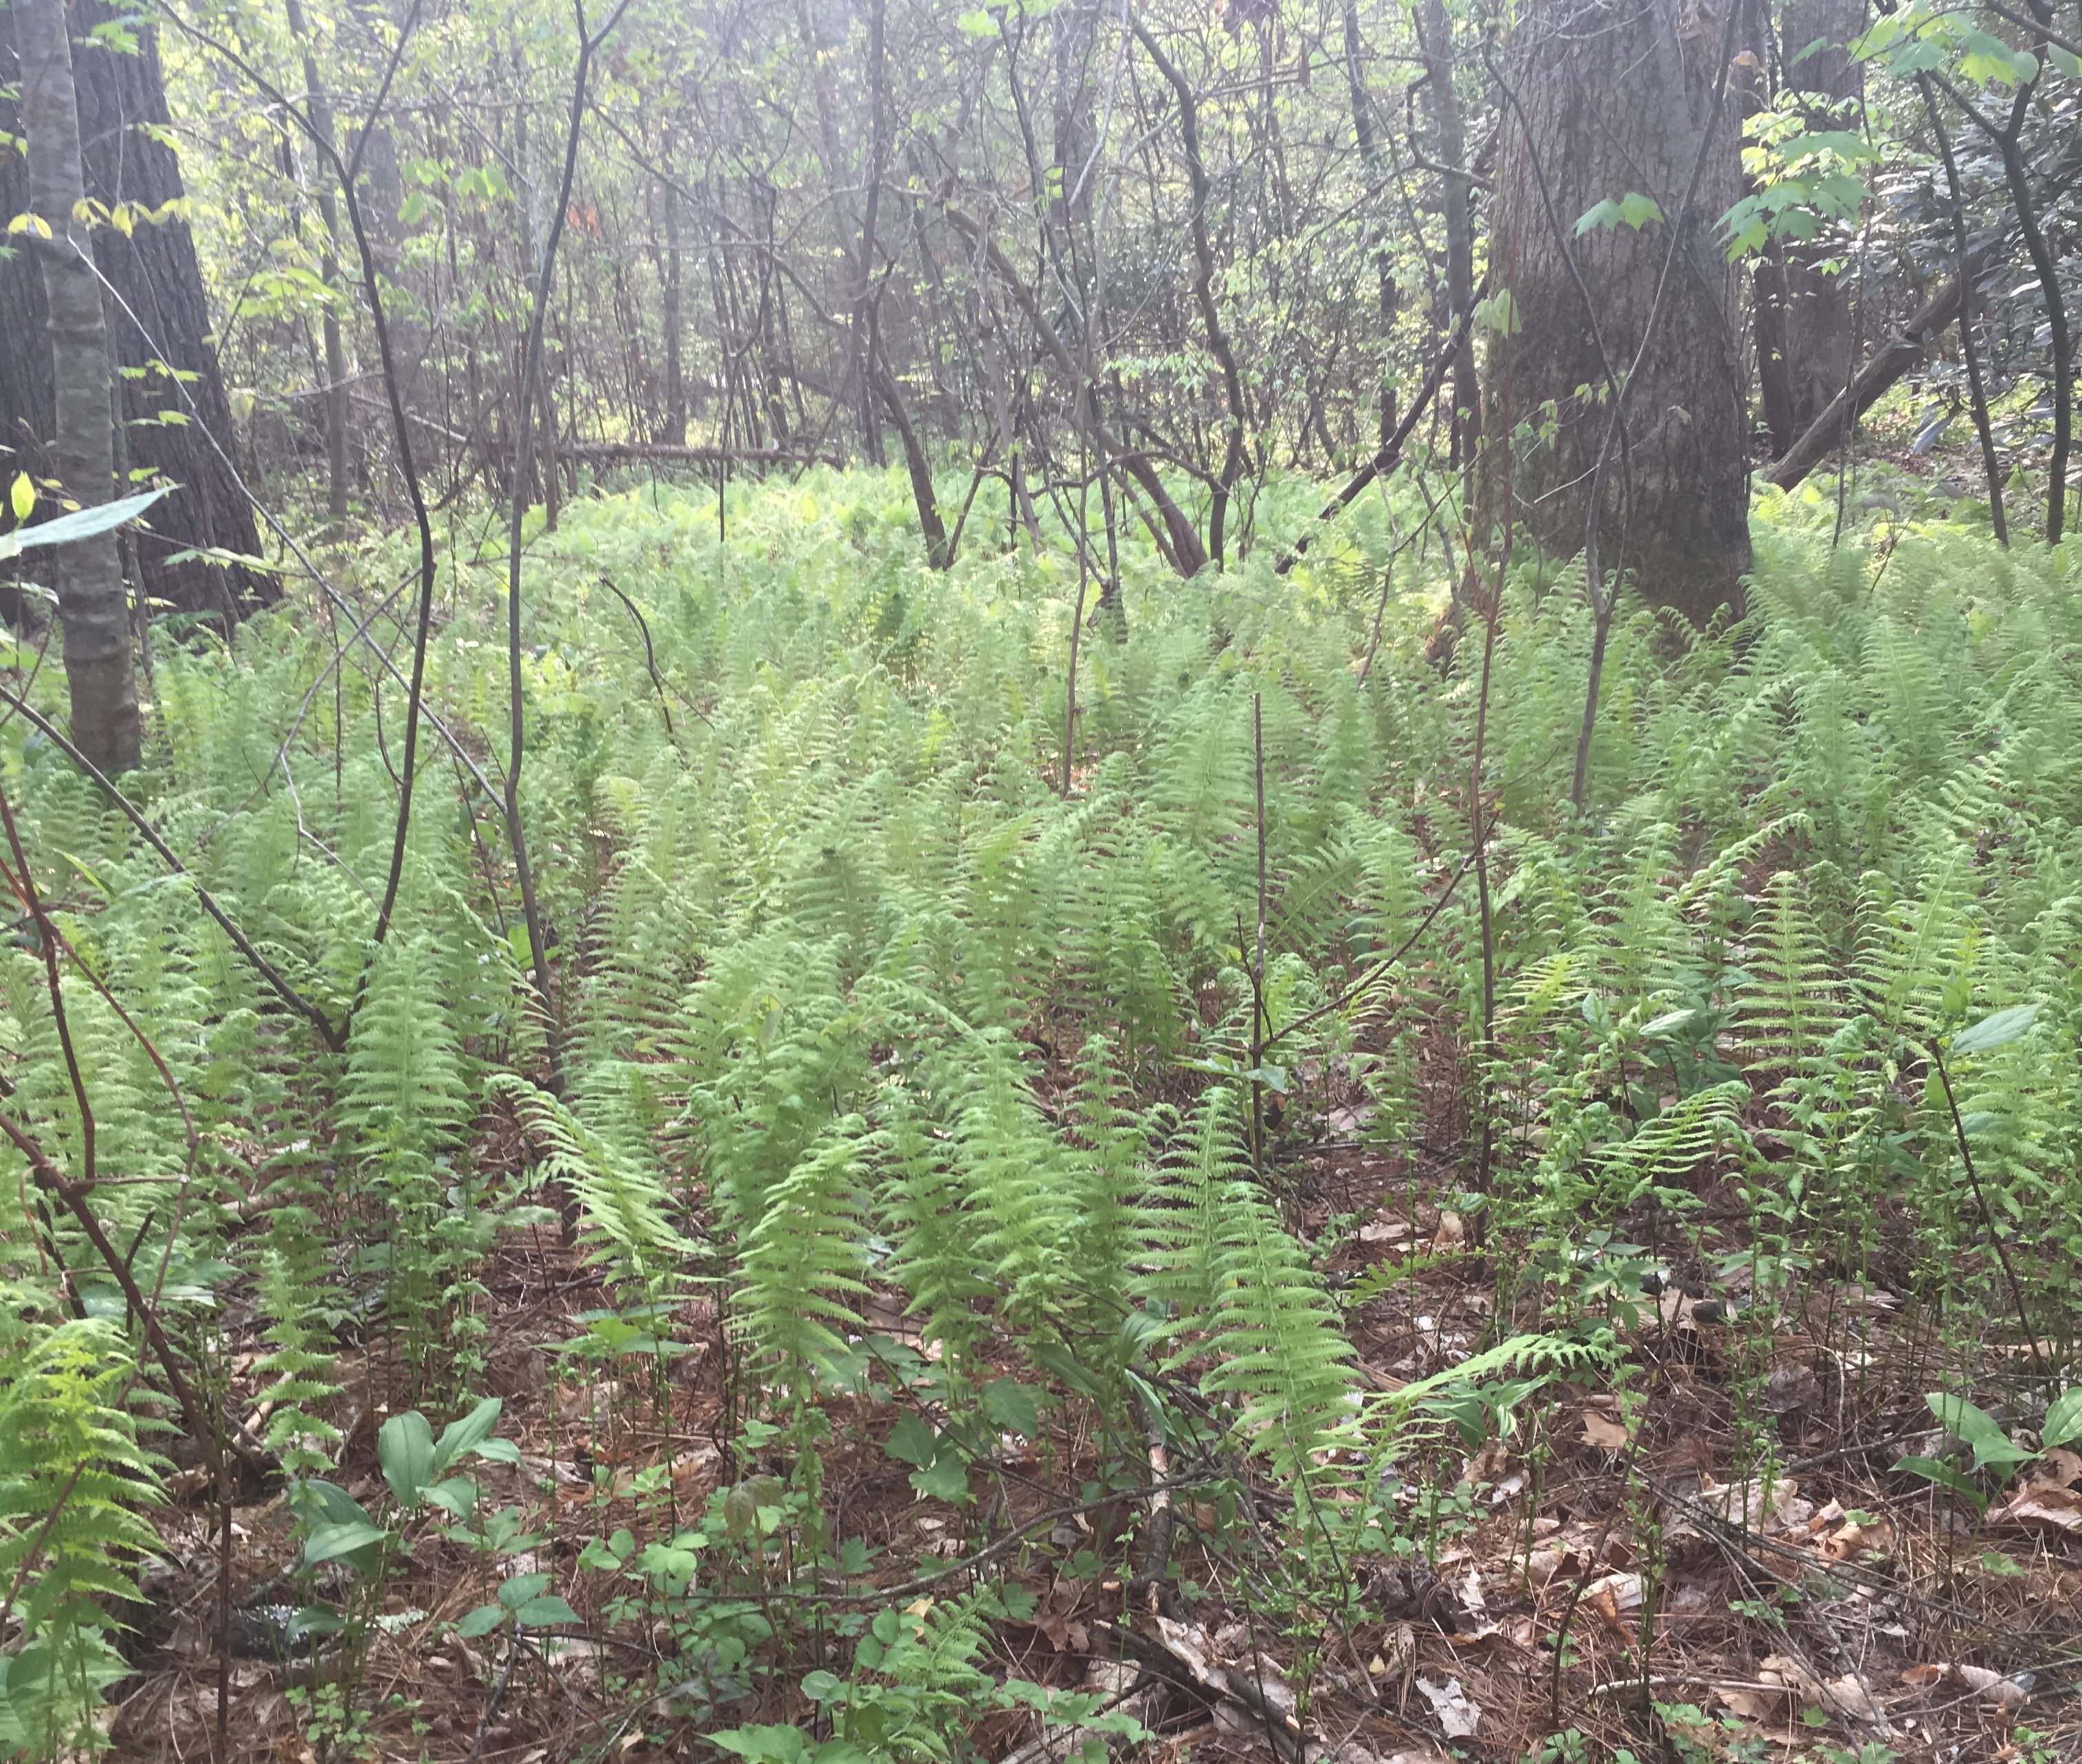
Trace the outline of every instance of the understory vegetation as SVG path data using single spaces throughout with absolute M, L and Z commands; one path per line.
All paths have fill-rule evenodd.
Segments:
M 1423 516 L 1367 501 L 1283 575 L 1270 542 L 1228 573 L 1181 582 L 1122 534 L 1124 593 L 1108 606 L 1061 554 L 971 547 L 930 568 L 900 476 L 817 471 L 729 492 L 653 485 L 575 500 L 527 561 L 524 803 L 550 986 L 544 1015 L 500 809 L 508 717 L 503 541 L 448 533 L 396 908 L 378 933 L 402 766 L 411 559 L 371 541 L 339 606 L 301 597 L 220 635 L 162 620 L 152 636 L 145 766 L 126 786 L 153 841 L 22 711 L 0 728 L 12 918 L 0 1002 L 9 1209 L 0 1337 L 0 1561 L 9 1633 L 0 1745 L 20 1753 L 206 1752 L 223 1722 L 282 1757 L 946 1758 L 1182 1743 L 1280 1756 L 1708 1758 L 2073 1758 L 2076 1325 L 2082 1114 L 2082 608 L 2075 558 L 1907 513 L 1839 547 L 1831 494 L 1766 495 L 1747 614 L 1706 629 L 1638 606 L 1612 623 L 1582 812 L 1568 804 L 1593 627 L 1579 573 L 1521 560 L 1495 597 L 1448 605 L 1458 554 L 1390 550 Z M 25 641 L 8 690 L 55 715 L 58 682 Z M 1262 530 L 1312 521 L 1311 486 L 1266 492 Z

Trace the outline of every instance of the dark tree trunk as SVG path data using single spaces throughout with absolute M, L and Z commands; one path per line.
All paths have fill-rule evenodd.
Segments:
M 1736 111 L 1724 93 L 1723 23 L 1676 0 L 1536 0 L 1512 36 L 1491 262 L 1515 308 L 1515 327 L 1496 344 L 1490 373 L 1514 419 L 1534 424 L 1534 438 L 1515 445 L 1511 484 L 1522 521 L 1554 554 L 1571 556 L 1595 534 L 1601 570 L 1630 572 L 1644 594 L 1701 621 L 1739 597 L 1740 577 L 1750 568 L 1744 371 L 1734 327 L 1735 289 L 1717 234 L 1717 221 L 1735 200 L 1739 172 Z M 1637 192 L 1658 204 L 1665 220 L 1576 229 L 1590 209 Z M 1555 416 L 1551 435 L 1538 433 L 1550 402 Z
M 1470 180 L 1467 175 L 1465 134 L 1461 108 L 1453 84 L 1454 57 L 1452 28 L 1442 0 L 1422 0 L 1415 12 L 1416 29 L 1425 65 L 1424 99 L 1441 186 L 1446 250 L 1446 308 L 1440 318 L 1440 335 L 1448 335 L 1470 302 L 1473 285 L 1473 234 Z M 1472 335 L 1464 333 L 1455 352 L 1450 388 L 1452 464 L 1460 467 L 1469 463 L 1481 423 Z
M 116 293 L 106 301 L 106 352 L 122 374 L 120 399 L 129 466 L 155 471 L 180 487 L 156 506 L 134 542 L 144 593 L 177 610 L 235 614 L 241 604 L 274 596 L 269 578 L 198 561 L 171 563 L 179 551 L 203 546 L 249 555 L 259 549 L 253 511 L 232 474 L 233 425 L 215 352 L 193 238 L 182 218 L 145 219 L 184 193 L 176 159 L 160 134 L 168 123 L 155 32 L 149 23 L 93 0 L 74 0 L 70 15 L 78 122 L 86 196 L 112 209 L 129 204 L 135 220 L 130 234 L 99 224 L 91 233 L 95 264 Z M 0 466 L 50 472 L 56 426 L 44 287 L 27 252 L 0 262 Z M 27 167 L 12 151 L 0 154 L 0 209 L 12 215 L 29 206 Z M 134 54 L 86 40 L 91 30 L 122 18 L 137 42 Z M 19 5 L 12 23 L 0 15 L 0 85 L 15 78 L 11 30 L 20 27 Z M 0 98 L 0 131 L 19 133 L 13 103 Z M 183 424 L 162 422 L 162 412 L 188 419 Z M 183 376 L 185 397 L 167 369 Z
M 1823 267 L 1840 252 L 1835 242 L 1777 241 L 1760 260 L 1755 273 L 1755 309 L 1761 403 L 1775 458 L 1784 454 L 1846 386 L 1856 366 L 1852 317 L 1845 276 Z M 1863 95 L 1862 66 L 1849 53 L 1848 45 L 1865 26 L 1865 0 L 1794 0 L 1782 16 L 1779 48 L 1781 94 L 1792 94 L 1806 111 L 1810 128 L 1818 130 L 1848 126 L 1831 106 Z
M 34 339 L 48 353 L 54 411 L 51 454 L 57 476 L 73 500 L 86 507 L 107 503 L 114 493 L 115 457 L 111 377 L 101 288 L 87 258 L 84 229 L 75 218 L 84 200 L 81 132 L 65 0 L 15 0 L 14 12 L 19 61 L 20 116 L 28 145 L 27 167 L 35 226 L 33 249 L 45 296 L 46 326 Z M 112 774 L 135 767 L 140 759 L 141 732 L 127 599 L 113 531 L 56 547 L 56 572 L 74 741 L 91 762 Z

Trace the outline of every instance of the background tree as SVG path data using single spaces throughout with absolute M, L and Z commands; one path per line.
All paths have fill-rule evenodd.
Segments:
M 1660 0 L 1545 0 L 1528 12 L 1511 42 L 1492 260 L 1510 298 L 1510 320 L 1491 353 L 1493 395 L 1531 433 L 1511 460 L 1510 487 L 1522 520 L 1549 549 L 1566 556 L 1591 545 L 1593 570 L 1631 572 L 1643 593 L 1701 621 L 1738 596 L 1748 564 L 1746 375 L 1735 334 L 1735 286 L 1716 228 L 1737 195 L 1736 120 L 1726 97 L 1729 31 L 1724 18 Z
M 1814 239 L 1776 239 L 1759 257 L 1754 274 L 1759 399 L 1774 456 L 1784 454 L 1845 386 L 1856 366 L 1848 230 L 1836 228 Z M 1862 120 L 1863 66 L 1850 48 L 1865 27 L 1865 0 L 1793 0 L 1763 37 L 1780 91 L 1775 108 L 1809 133 L 1859 131 Z
M 65 0 L 17 0 L 14 7 L 33 223 L 25 229 L 41 269 L 55 411 L 51 453 L 58 480 L 71 499 L 88 508 L 112 500 L 115 464 L 111 412 L 112 385 L 101 290 L 78 211 L 85 205 L 80 129 Z M 57 548 L 56 571 L 74 745 L 107 774 L 134 768 L 140 758 L 141 734 L 128 606 L 115 535 L 111 531 Z
M 234 618 L 242 604 L 273 595 L 272 577 L 242 565 L 181 555 L 206 547 L 247 558 L 259 550 L 252 507 L 233 469 L 234 435 L 172 137 L 155 26 L 97 0 L 74 0 L 69 12 L 85 190 L 93 218 L 82 226 L 103 285 L 108 352 L 118 377 L 121 429 L 115 441 L 118 475 L 137 479 L 154 475 L 177 486 L 130 540 L 144 593 L 166 606 Z M 43 346 L 45 281 L 27 253 L 15 251 L 0 262 L 0 441 L 19 469 L 49 471 L 55 417 L 49 352 Z M 11 217 L 30 205 L 27 162 L 11 151 L 0 154 L 0 209 Z M 0 137 L 24 133 L 11 90 L 11 14 L 0 19 Z

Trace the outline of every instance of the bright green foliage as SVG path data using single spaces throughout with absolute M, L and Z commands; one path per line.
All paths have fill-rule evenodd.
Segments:
M 1421 653 L 1437 602 L 1412 584 L 1358 684 L 1385 538 L 1372 519 L 1276 577 L 1267 547 L 1187 589 L 1125 551 L 1127 626 L 1086 642 L 1075 789 L 1058 795 L 1073 563 L 972 547 L 946 572 L 930 571 L 904 531 L 895 480 L 815 475 L 735 496 L 720 548 L 706 504 L 647 496 L 580 500 L 532 555 L 524 798 L 566 1036 L 554 1095 L 495 808 L 429 760 L 394 925 L 369 964 L 375 901 L 390 859 L 387 775 L 365 675 L 343 682 L 336 788 L 329 694 L 272 761 L 331 643 L 293 614 L 242 631 L 236 650 L 170 648 L 160 656 L 147 812 L 273 963 L 338 1021 L 360 999 L 343 1055 L 318 1049 L 203 914 L 184 884 L 17 721 L 0 734 L 0 766 L 40 878 L 62 926 L 163 1055 L 196 1120 L 196 1171 L 166 1084 L 121 1020 L 78 975 L 65 989 L 103 1167 L 127 1179 L 93 1201 L 188 1345 L 209 1338 L 205 1308 L 250 1298 L 268 1334 L 271 1444 L 321 1471 L 334 1442 L 318 1419 L 339 1331 L 385 1332 L 424 1381 L 449 1371 L 483 1308 L 481 1259 L 504 1224 L 563 1213 L 612 1291 L 649 1328 L 698 1289 L 723 1302 L 746 1388 L 799 1419 L 821 1382 L 858 1380 L 857 1340 L 891 1301 L 937 1344 L 923 1427 L 953 1487 L 971 1467 L 980 1392 L 1015 1373 L 1108 1407 L 1108 1437 L 1138 1440 L 1170 1391 L 1211 1443 L 1301 1478 L 1353 1474 L 1356 1443 L 1414 1412 L 1362 1401 L 1287 1144 L 1251 1158 L 1251 1083 L 1314 1132 L 1356 1081 L 1384 1142 L 1437 1133 L 1471 1165 L 1491 1109 L 1488 1226 L 1549 1309 L 1502 1360 L 1475 1357 L 1493 1416 L 1528 1375 L 1606 1361 L 1649 1200 L 1687 1236 L 1709 1190 L 1747 1196 L 1760 1288 L 1801 1277 L 1802 1256 L 1857 1270 L 1882 1202 L 1913 1248 L 1904 1279 L 2008 1311 L 1928 1054 L 1945 1053 L 1977 1174 L 2007 1229 L 2041 1247 L 2020 1270 L 2029 1306 L 2071 1288 L 2082 1217 L 2082 602 L 2070 557 L 1911 531 L 1882 571 L 1826 547 L 1830 509 L 1778 499 L 1760 520 L 1755 611 L 1741 629 L 1685 636 L 1646 612 L 1615 623 L 1587 812 L 1565 806 L 1591 632 L 1579 593 L 1528 571 L 1508 582 L 1486 749 L 1501 816 L 1489 854 L 1498 1034 L 1480 1053 L 1481 948 L 1471 876 L 1391 967 L 1466 856 L 1470 681 Z M 0 1233 L 25 1332 L 1 1399 L 54 1377 L 37 1344 L 87 1339 L 62 1319 L 61 1259 L 113 1357 L 125 1324 L 75 1226 L 15 1217 Z M 39 956 L 19 943 L 0 955 L 10 1114 L 69 1166 L 83 1154 Z M 504 716 L 502 654 L 466 568 L 430 657 L 433 701 L 470 739 Z M 1266 1001 L 1276 1032 L 1365 979 L 1355 997 L 1282 1038 L 1254 1069 L 1252 987 L 1259 831 L 1254 699 L 1262 713 L 1266 886 Z M 73 1461 L 137 1482 L 106 1416 L 98 1433 L 42 1437 L 12 1524 L 63 1482 Z M 620 605 L 588 585 L 605 570 L 640 602 L 676 705 L 669 736 Z M 1272 530 L 1313 519 L 1308 497 L 1267 495 L 1259 519 Z M 78 1611 L 47 1552 L 23 1597 Z M 69 1360 L 63 1378 L 116 1410 L 115 1382 Z M 0 1192 L 27 1173 L 0 1150 Z
M 124 1406 L 136 1371 L 116 1330 L 86 1320 L 16 1338 L 0 1359 L 0 1583 L 20 1591 L 11 1601 L 23 1639 L 0 1665 L 0 1747 L 53 1753 L 84 1733 L 100 1690 L 130 1670 L 115 1646 L 111 1604 L 137 1597 L 129 1564 L 157 1548 L 157 1538 L 138 1510 L 158 1497 L 154 1466 L 137 1443 L 136 1420 Z

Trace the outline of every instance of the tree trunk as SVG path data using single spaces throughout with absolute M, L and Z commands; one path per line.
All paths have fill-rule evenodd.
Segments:
M 1734 330 L 1734 280 L 1717 236 L 1718 220 L 1737 197 L 1739 158 L 1735 107 L 1724 98 L 1722 19 L 1672 0 L 1536 0 L 1512 36 L 1491 264 L 1511 297 L 1515 326 L 1495 347 L 1490 374 L 1514 419 L 1532 422 L 1533 438 L 1515 442 L 1511 489 L 1529 530 L 1556 555 L 1574 555 L 1595 530 L 1603 568 L 1630 570 L 1645 595 L 1701 622 L 1738 597 L 1749 564 L 1744 371 Z M 1666 219 L 1577 228 L 1589 210 L 1635 193 L 1653 200 Z M 1540 413 L 1551 401 L 1555 417 L 1549 433 Z M 1616 407 L 1625 416 L 1616 439 L 1609 432 Z
M 1473 234 L 1470 180 L 1467 175 L 1465 134 L 1461 109 L 1453 84 L 1454 56 L 1452 28 L 1442 0 L 1421 0 L 1414 15 L 1417 32 L 1426 70 L 1422 91 L 1441 188 L 1446 251 L 1446 309 L 1440 319 L 1441 335 L 1448 335 L 1470 301 L 1473 284 Z M 1459 468 L 1469 464 L 1481 421 L 1472 335 L 1464 334 L 1454 357 L 1451 386 L 1450 463 Z
M 1776 243 L 1760 260 L 1755 277 L 1761 400 L 1775 457 L 1783 454 L 1846 386 L 1856 366 L 1850 295 L 1844 276 L 1822 267 L 1841 252 L 1838 242 L 1785 240 Z M 1862 65 L 1849 53 L 1848 44 L 1865 28 L 1865 0 L 1794 0 L 1783 15 L 1778 64 L 1782 70 L 1781 100 L 1801 103 L 1814 131 L 1849 126 L 1831 107 L 1863 94 Z
M 84 507 L 112 500 L 114 471 L 112 385 L 100 285 L 86 253 L 90 247 L 74 215 L 85 200 L 80 129 L 65 0 L 15 0 L 23 120 L 28 139 L 27 168 L 36 226 L 32 229 L 45 296 L 54 399 L 53 460 L 65 491 Z M 70 702 L 72 738 L 86 758 L 111 775 L 136 767 L 140 758 L 141 735 L 127 601 L 113 531 L 57 548 L 56 570 Z
M 1387 167 L 1376 126 L 1372 103 L 1367 90 L 1362 58 L 1363 44 L 1357 0 L 1342 0 L 1342 19 L 1348 96 L 1362 167 L 1368 185 L 1384 184 Z M 1395 283 L 1388 244 L 1374 221 L 1367 223 L 1365 250 L 1375 260 L 1379 333 L 1376 346 L 1381 356 L 1383 366 L 1378 415 L 1378 433 L 1384 445 L 1396 424 L 1395 382 L 1387 351 L 1399 306 L 1399 292 Z
M 253 512 L 231 469 L 234 437 L 192 234 L 183 218 L 145 219 L 185 194 L 178 163 L 162 133 L 169 122 L 155 30 L 148 22 L 93 0 L 74 0 L 67 24 L 70 39 L 82 44 L 70 76 L 85 195 L 110 208 L 131 205 L 132 232 L 97 224 L 90 236 L 96 266 L 116 292 L 107 302 L 103 348 L 114 367 L 127 369 L 119 396 L 131 466 L 152 469 L 180 487 L 158 504 L 135 540 L 142 590 L 151 599 L 188 612 L 215 611 L 233 618 L 244 603 L 275 597 L 272 578 L 197 561 L 170 563 L 175 553 L 203 546 L 248 555 L 259 549 Z M 27 251 L 0 264 L 0 468 L 50 471 L 55 417 L 50 352 L 44 348 L 46 279 Z M 0 209 L 11 216 L 31 206 L 28 171 L 18 153 L 0 153 Z M 86 40 L 91 30 L 121 19 L 137 41 L 135 53 Z M 0 13 L 0 87 L 13 82 L 7 15 Z M 18 133 L 14 104 L 0 98 L 0 133 Z M 13 27 L 25 28 L 18 4 Z M 164 411 L 187 420 L 162 423 Z M 185 377 L 178 387 L 167 369 Z
M 659 179 L 658 193 L 662 206 L 664 241 L 661 318 L 664 331 L 666 382 L 664 421 L 659 439 L 672 445 L 685 445 L 688 416 L 682 352 L 681 288 L 681 255 L 679 232 L 680 196 L 676 184 Z M 671 163 L 672 141 L 668 133 L 665 150 L 668 165 Z
M 346 538 L 348 509 L 348 450 L 351 416 L 345 351 L 337 301 L 328 301 L 321 316 L 322 354 L 327 381 L 322 404 L 327 458 L 328 513 L 334 539 Z M 285 18 L 299 44 L 306 89 L 306 102 L 313 130 L 328 149 L 335 143 L 330 101 L 320 79 L 300 0 L 285 0 Z M 328 290 L 339 292 L 337 245 L 339 232 L 337 200 L 333 191 L 331 166 L 321 162 L 312 181 L 326 238 L 321 248 L 319 273 Z

